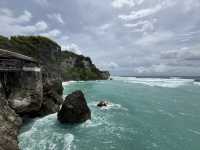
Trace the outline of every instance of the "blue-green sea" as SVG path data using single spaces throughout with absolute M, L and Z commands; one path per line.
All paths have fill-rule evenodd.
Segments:
M 69 83 L 63 83 L 64 89 L 64 96 L 76 90 L 82 90 L 84 93 L 92 113 L 92 119 L 84 123 L 75 125 L 62 125 L 57 120 L 57 115 L 55 114 L 50 115 L 43 118 L 37 118 L 26 124 L 22 128 L 19 137 L 19 143 L 21 150 L 200 150 L 200 83 L 194 81 L 190 79 L 181 79 L 175 78 L 167 79 L 124 77 L 114 77 L 113 80 L 105 81 L 67 82 Z M 110 101 L 108 107 L 99 109 L 95 104 L 102 100 Z

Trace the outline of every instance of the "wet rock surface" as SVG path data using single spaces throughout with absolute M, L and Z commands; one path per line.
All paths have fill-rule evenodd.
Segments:
M 80 91 L 76 91 L 70 94 L 66 97 L 61 109 L 58 113 L 58 120 L 62 123 L 80 123 L 85 121 L 89 119 L 91 119 L 91 112 L 88 106 L 83 93 Z
M 109 102 L 105 101 L 101 101 L 96 105 L 99 107 L 104 107 L 108 106 Z

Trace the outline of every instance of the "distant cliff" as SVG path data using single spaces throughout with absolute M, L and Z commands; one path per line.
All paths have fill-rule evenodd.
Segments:
M 61 60 L 61 75 L 64 81 L 73 80 L 104 80 L 108 79 L 110 75 L 109 72 L 105 71 L 101 71 L 94 65 L 89 57 L 84 57 L 86 56 L 76 54 L 72 52 L 66 51 L 62 51 Z

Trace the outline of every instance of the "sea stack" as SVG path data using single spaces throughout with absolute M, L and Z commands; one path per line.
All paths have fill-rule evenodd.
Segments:
M 88 106 L 83 93 L 82 91 L 76 91 L 70 94 L 66 97 L 64 102 L 59 112 L 58 113 L 58 120 L 62 123 L 81 123 L 89 119 L 91 119 L 91 112 Z

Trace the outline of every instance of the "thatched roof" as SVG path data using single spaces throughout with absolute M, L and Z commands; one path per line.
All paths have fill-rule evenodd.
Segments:
M 32 62 L 37 63 L 37 61 L 31 57 L 26 56 L 18 53 L 6 50 L 0 49 L 0 59 L 1 57 L 6 58 L 12 58 L 19 59 Z

